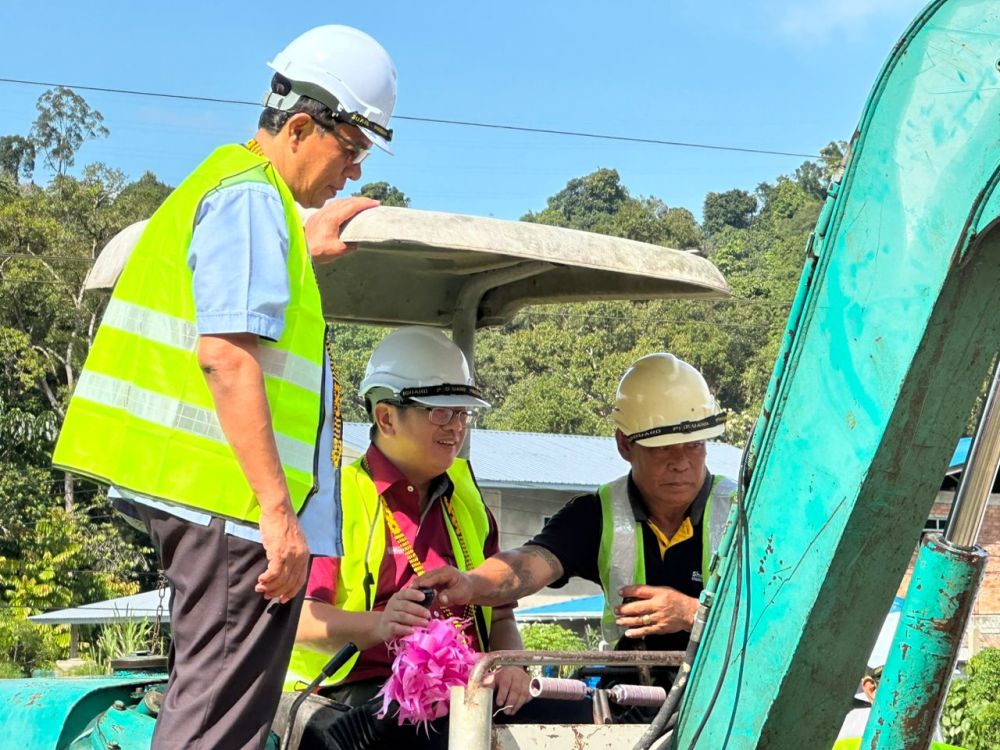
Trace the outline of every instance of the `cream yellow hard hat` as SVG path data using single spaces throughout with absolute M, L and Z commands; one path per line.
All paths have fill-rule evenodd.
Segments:
M 621 379 L 618 387 L 612 416 L 615 424 L 632 442 L 649 448 L 698 441 L 723 435 L 726 415 L 719 407 L 701 373 L 691 365 L 669 353 L 655 353 L 643 357 L 632 364 Z

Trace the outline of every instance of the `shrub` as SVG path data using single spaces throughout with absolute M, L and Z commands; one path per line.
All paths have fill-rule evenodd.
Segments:
M 25 677 L 25 673 L 19 665 L 6 661 L 0 661 L 0 679 L 16 679 Z
M 941 718 L 941 727 L 945 740 L 953 744 L 962 746 L 970 750 L 995 750 L 1000 747 L 1000 649 L 987 647 L 974 656 L 966 666 L 968 677 L 954 680 L 950 689 Z
M 554 651 L 581 651 L 586 650 L 586 644 L 582 638 L 571 630 L 562 626 L 552 623 L 537 623 L 524 626 L 521 630 L 522 641 L 526 650 Z M 573 667 L 568 666 L 559 668 L 559 675 L 565 677 L 572 673 Z M 532 672 L 541 672 L 537 668 Z

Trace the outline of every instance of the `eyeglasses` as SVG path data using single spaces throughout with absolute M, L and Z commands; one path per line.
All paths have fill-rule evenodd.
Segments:
M 372 144 L 370 144 L 366 147 L 362 147 L 339 133 L 336 125 L 331 128 L 321 125 L 320 126 L 323 130 L 332 134 L 351 159 L 351 163 L 356 165 L 361 163 L 370 155 Z
M 412 403 L 404 403 L 396 401 L 387 402 L 399 408 L 411 408 L 424 410 L 427 414 L 428 420 L 433 424 L 439 426 L 445 426 L 449 424 L 457 417 L 462 426 L 473 423 L 478 415 L 478 411 L 463 408 L 435 407 Z

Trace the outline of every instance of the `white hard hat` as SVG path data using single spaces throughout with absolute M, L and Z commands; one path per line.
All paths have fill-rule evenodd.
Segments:
M 631 441 L 647 447 L 656 447 L 697 441 L 719 436 L 724 432 L 725 414 L 718 406 L 703 377 L 697 369 L 669 353 L 654 353 L 641 358 L 631 365 L 622 378 L 618 386 L 613 414 L 614 423 Z
M 369 394 L 377 388 L 391 394 L 391 398 L 411 401 L 430 406 L 489 408 L 490 403 L 482 399 L 479 389 L 473 384 L 468 364 L 462 351 L 442 331 L 422 326 L 408 326 L 399 329 L 382 340 L 369 359 L 358 393 L 369 402 Z
M 397 87 L 395 66 L 385 49 L 371 37 L 358 29 L 341 25 L 324 25 L 309 30 L 294 40 L 267 65 L 292 82 L 292 91 L 283 95 L 271 91 L 264 98 L 264 106 L 287 111 L 304 95 L 323 102 L 341 121 L 356 125 L 364 131 L 366 136 L 387 153 L 393 153 L 387 144 L 393 135 L 388 125 L 395 104 Z

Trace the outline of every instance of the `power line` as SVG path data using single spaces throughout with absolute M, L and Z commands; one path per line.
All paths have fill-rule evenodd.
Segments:
M 397 120 L 532 133 L 537 134 L 568 136 L 613 141 L 745 153 L 817 159 L 820 155 L 766 149 L 626 136 L 578 131 L 528 127 L 505 124 L 400 115 L 393 115 Z M 170 99 L 261 107 L 261 102 L 212 97 L 208 97 L 106 87 L 67 84 L 6 78 L 0 78 L 1 83 L 48 87 L 60 87 L 105 93 Z
M 95 262 L 94 259 L 77 256 L 47 255 L 37 255 L 29 253 L 0 253 L 0 259 L 17 259 L 40 260 L 62 260 L 83 263 L 91 265 Z

